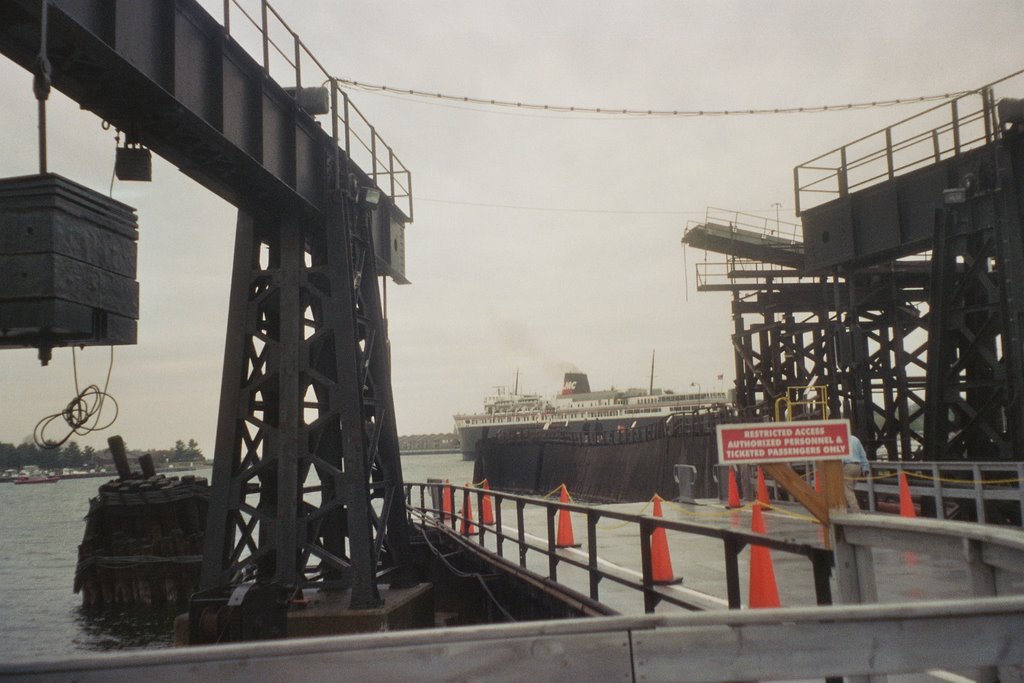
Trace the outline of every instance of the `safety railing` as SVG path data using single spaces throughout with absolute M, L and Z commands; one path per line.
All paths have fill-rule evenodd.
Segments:
M 781 220 L 778 216 L 772 217 L 713 207 L 707 207 L 703 222 L 691 220 L 687 222 L 687 230 L 698 225 L 711 224 L 731 227 L 736 230 L 752 233 L 765 238 L 771 237 L 795 243 L 802 242 L 802 227 L 796 223 Z
M 1001 138 L 992 86 L 1020 75 L 1015 74 L 976 90 L 962 95 L 820 155 L 794 168 L 794 185 L 796 214 L 814 206 L 949 158 Z
M 925 516 L 948 519 L 953 515 L 967 515 L 982 523 L 1008 523 L 1020 526 L 1024 515 L 1024 462 L 997 463 L 991 462 L 870 462 L 870 474 L 856 481 L 855 489 L 866 493 L 869 511 L 894 511 L 893 502 L 899 495 L 899 473 L 906 473 L 910 495 L 924 508 Z
M 490 542 L 494 554 L 506 560 L 509 545 L 520 567 L 528 571 L 527 562 L 531 552 L 546 559 L 548 579 L 558 582 L 558 567 L 563 564 L 586 571 L 589 579 L 589 597 L 597 602 L 601 600 L 600 586 L 602 581 L 609 581 L 637 591 L 643 597 L 644 611 L 650 614 L 661 601 L 687 609 L 704 609 L 717 598 L 694 591 L 673 590 L 673 586 L 656 583 L 652 559 L 652 537 L 656 529 L 664 529 L 666 534 L 696 536 L 719 539 L 722 544 L 727 606 L 732 610 L 741 608 L 739 554 L 749 544 L 808 558 L 813 574 L 813 593 L 817 605 L 831 604 L 830 576 L 832 563 L 831 552 L 822 547 L 774 538 L 763 534 L 612 510 L 600 507 L 512 494 L 473 487 L 434 483 L 407 483 L 405 487 L 407 508 L 411 521 L 427 528 L 439 529 L 471 539 L 485 549 Z M 640 553 L 640 573 L 636 575 L 602 560 L 597 554 L 600 543 L 598 522 L 610 520 L 636 527 Z M 586 551 L 577 551 L 559 546 L 555 518 L 562 510 L 586 519 Z M 545 536 L 533 536 L 525 526 L 526 508 L 542 509 L 546 520 Z M 483 510 L 485 496 L 490 498 L 494 517 L 493 524 L 486 524 L 463 513 L 467 509 Z M 445 510 L 443 498 L 446 486 L 451 492 L 451 510 Z M 510 512 L 515 522 L 506 526 Z
M 266 0 L 223 0 L 223 24 L 230 37 L 260 59 L 266 74 L 286 86 L 293 85 L 297 91 L 303 87 L 303 82 L 318 87 L 329 87 L 329 94 L 332 138 L 336 148 L 342 146 L 345 156 L 336 160 L 336 187 L 342 187 L 347 182 L 352 163 L 365 172 L 379 189 L 390 197 L 394 206 L 413 221 L 413 209 L 411 173 L 340 86 L 338 81 L 309 49 L 272 4 Z
M 1021 526 L 1024 519 L 1024 462 L 893 462 L 871 461 L 867 475 L 855 479 L 854 490 L 862 494 L 863 510 L 872 512 L 899 513 L 900 473 L 906 474 L 909 492 L 920 515 L 941 520 L 968 520 L 977 522 Z M 754 500 L 756 468 L 741 466 L 741 494 L 744 500 Z M 727 466 L 719 465 L 716 469 L 719 482 L 719 500 L 727 501 L 726 476 Z M 813 466 L 795 465 L 795 469 L 809 481 L 813 481 Z M 766 483 L 774 500 L 783 494 L 777 484 L 769 476 Z
M 828 395 L 828 385 L 809 385 L 807 386 L 788 386 L 784 395 L 775 400 L 775 420 L 793 421 L 795 417 L 793 407 L 798 409 L 796 416 L 805 418 L 812 416 L 827 420 L 829 416 Z
M 696 264 L 696 282 L 699 290 L 729 285 L 734 288 L 759 290 L 768 285 L 786 282 L 807 282 L 807 278 L 803 278 L 791 268 L 780 265 L 746 259 L 735 258 L 724 261 L 703 261 Z

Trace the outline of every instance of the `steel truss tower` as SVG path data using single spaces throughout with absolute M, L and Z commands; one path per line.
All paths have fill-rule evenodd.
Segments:
M 996 103 L 990 86 L 925 111 L 920 119 L 935 127 L 923 132 L 916 116 L 807 162 L 795 170 L 797 206 L 805 193 L 832 193 L 832 200 L 803 210 L 802 242 L 782 243 L 775 229 L 745 230 L 735 221 L 707 221 L 688 227 L 683 243 L 729 256 L 728 263 L 698 265 L 698 288 L 732 292 L 737 402 L 750 419 L 773 418 L 775 401 L 791 387 L 827 384 L 830 413 L 848 416 L 872 456 L 909 460 L 1021 460 L 1024 456 L 1024 247 L 1021 218 L 1024 213 L 1024 103 L 1016 99 Z
M 386 336 L 375 270 L 368 211 L 353 196 L 338 192 L 329 197 L 329 209 L 323 225 L 304 224 L 288 217 L 256 217 L 239 213 L 211 499 L 201 589 L 211 589 L 251 577 L 289 590 L 314 585 L 351 589 L 353 609 L 380 605 L 377 583 L 388 571 L 403 567 L 406 533 Z

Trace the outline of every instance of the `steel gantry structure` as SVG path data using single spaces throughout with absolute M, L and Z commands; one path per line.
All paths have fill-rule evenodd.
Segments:
M 954 99 L 799 165 L 794 172 L 797 208 L 803 226 L 715 210 L 687 228 L 683 243 L 728 256 L 726 262 L 698 264 L 698 289 L 732 292 L 737 403 L 751 418 L 774 416 L 775 405 L 793 387 L 826 386 L 829 413 L 847 415 L 874 457 L 911 460 L 1019 460 L 1024 458 L 1024 377 L 1020 326 L 1024 317 L 1024 248 L 1021 241 L 1021 218 L 1024 199 L 1024 110 L 1016 99 L 995 100 L 994 89 L 1017 81 L 999 82 Z M 807 415 L 821 412 L 820 404 L 809 402 L 797 410 Z
M 382 602 L 377 584 L 408 579 L 406 524 L 390 374 L 390 360 L 378 276 L 404 281 L 404 225 L 412 220 L 411 175 L 273 7 L 263 0 L 252 15 L 226 1 L 223 26 L 192 0 L 157 0 L 130 3 L 21 0 L 0 0 L 0 53 L 36 72 L 44 62 L 53 86 L 124 133 L 133 145 L 147 147 L 238 207 L 226 345 L 201 588 L 218 605 L 239 585 L 250 581 L 270 589 L 273 604 L 281 605 L 299 588 L 317 586 L 351 589 L 351 608 L 375 607 Z M 262 39 L 262 60 L 253 59 L 230 34 L 231 16 L 255 23 Z M 272 28 L 291 40 L 280 74 L 271 74 Z M 303 88 L 302 77 L 331 87 Z M 314 115 L 330 116 L 326 131 Z

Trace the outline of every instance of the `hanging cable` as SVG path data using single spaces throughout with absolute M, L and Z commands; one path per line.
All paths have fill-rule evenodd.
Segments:
M 708 209 L 698 210 L 638 210 L 616 209 L 589 209 L 585 208 L 517 205 L 428 198 L 417 198 L 417 202 L 422 202 L 463 206 L 526 211 L 565 213 L 597 214 L 689 216 L 705 216 Z M 775 208 L 770 209 L 743 209 L 738 212 L 751 214 L 775 212 Z
M 33 65 L 33 91 L 38 104 L 39 173 L 47 174 L 47 139 L 46 116 L 46 104 L 51 88 L 51 65 L 48 59 L 47 37 L 48 31 L 48 10 L 49 0 L 42 0 L 41 5 L 40 30 L 40 45 L 39 52 Z
M 58 448 L 74 435 L 84 436 L 110 427 L 117 419 L 119 411 L 117 401 L 107 392 L 114 362 L 113 346 L 110 347 L 110 361 L 103 390 L 93 383 L 83 389 L 79 388 L 75 350 L 72 345 L 73 370 L 76 396 L 69 402 L 61 412 L 47 416 L 38 422 L 33 433 L 34 442 L 38 447 L 51 450 Z M 46 431 L 57 418 L 62 418 L 71 431 L 59 440 L 46 439 Z M 104 424 L 100 423 L 104 404 L 108 400 L 114 405 L 114 415 Z
M 444 553 L 432 543 L 421 521 L 417 526 L 424 540 L 431 551 L 453 574 L 461 578 L 475 578 L 480 584 L 482 588 L 492 602 L 508 621 L 513 622 L 517 621 L 498 600 L 487 585 L 485 580 L 481 574 L 476 572 L 467 572 L 456 568 L 450 563 Z
M 452 102 L 490 107 L 559 113 L 624 116 L 640 118 L 677 118 L 766 115 L 808 113 L 819 113 L 888 107 L 949 99 L 962 96 L 974 91 L 968 90 L 906 98 L 900 98 L 830 105 L 792 106 L 770 108 L 710 109 L 706 110 L 688 109 L 673 110 L 661 109 L 645 109 L 614 107 L 594 107 L 542 104 L 436 93 L 413 89 L 366 83 L 337 77 L 336 82 L 344 86 L 365 91 L 406 97 L 427 98 L 437 101 Z

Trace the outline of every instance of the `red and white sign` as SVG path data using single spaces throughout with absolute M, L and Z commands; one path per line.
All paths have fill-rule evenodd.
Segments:
M 850 428 L 848 420 L 819 420 L 813 421 L 736 424 L 718 424 L 717 431 L 719 462 L 725 464 L 784 462 L 844 458 L 850 454 Z

